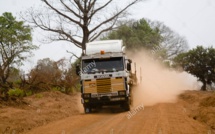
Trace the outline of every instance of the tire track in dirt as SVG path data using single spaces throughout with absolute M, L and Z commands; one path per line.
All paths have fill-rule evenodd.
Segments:
M 207 134 L 210 129 L 208 127 L 193 119 L 188 117 L 185 110 L 184 110 L 183 106 L 177 103 L 164 103 L 162 104 L 158 104 L 154 106 L 146 107 L 142 110 L 138 112 L 133 116 L 129 119 L 125 116 L 128 114 L 127 112 L 117 113 L 114 114 L 107 111 L 101 113 L 85 114 L 76 115 L 59 121 L 53 122 L 47 125 L 36 128 L 28 132 L 27 134 L 34 134 L 38 133 L 43 134 L 85 134 L 91 133 L 106 134 L 129 134 L 133 133 L 156 134 Z

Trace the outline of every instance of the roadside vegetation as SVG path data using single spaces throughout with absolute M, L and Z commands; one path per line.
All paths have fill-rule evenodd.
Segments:
M 65 59 L 62 59 L 58 61 L 52 61 L 51 59 L 47 58 L 39 60 L 34 68 L 32 68 L 28 74 L 25 74 L 24 71 L 19 69 L 23 64 L 23 61 L 27 59 L 27 57 L 32 56 L 32 51 L 38 48 L 37 46 L 32 44 L 32 36 L 31 32 L 32 28 L 27 25 L 25 25 L 23 21 L 17 21 L 15 17 L 10 13 L 5 12 L 0 18 L 0 31 L 1 29 L 0 38 L 0 98 L 4 100 L 20 98 L 34 94 L 43 91 L 59 91 L 69 94 L 67 93 L 73 92 L 78 90 L 78 84 L 79 78 L 75 76 L 75 72 L 71 65 L 68 63 L 69 61 Z
M 70 119 L 68 124 L 71 124 L 71 120 L 76 123 L 81 125 L 81 130 L 83 130 L 83 122 L 86 123 L 85 116 L 79 115 L 84 111 L 80 101 L 80 93 L 80 76 L 76 76 L 76 66 L 79 62 L 80 57 L 71 52 L 71 57 L 76 57 L 75 62 L 71 63 L 71 59 L 62 58 L 62 59 L 55 61 L 50 58 L 39 59 L 34 67 L 27 71 L 19 68 L 24 65 L 24 61 L 33 56 L 33 51 L 40 48 L 32 42 L 33 38 L 32 32 L 38 28 L 43 31 L 46 36 L 43 43 L 58 41 L 67 41 L 73 46 L 77 46 L 84 52 L 86 48 L 86 43 L 96 40 L 122 39 L 127 51 L 136 53 L 142 50 L 146 50 L 154 61 L 158 61 L 165 66 L 171 71 L 176 71 L 181 72 L 185 71 L 195 76 L 203 84 L 200 91 L 187 91 L 179 96 L 178 100 L 175 104 L 159 106 L 145 107 L 150 111 L 148 112 L 157 124 L 158 122 L 155 117 L 163 116 L 161 121 L 165 121 L 178 116 L 180 123 L 184 124 L 184 120 L 189 117 L 202 123 L 214 130 L 215 128 L 215 91 L 211 92 L 204 92 L 210 90 L 215 90 L 215 49 L 213 46 L 206 48 L 200 45 L 195 48 L 190 49 L 185 38 L 161 22 L 150 20 L 143 18 L 139 20 L 128 20 L 129 10 L 134 5 L 145 0 L 132 0 L 123 6 L 119 6 L 116 1 L 110 0 L 104 0 L 100 1 L 94 0 L 53 0 L 40 0 L 44 3 L 38 8 L 34 7 L 27 10 L 21 14 L 22 21 L 17 19 L 11 13 L 7 12 L 0 15 L 0 119 L 2 123 L 0 123 L 0 133 L 23 133 L 48 123 L 72 116 L 75 117 Z M 100 113 L 98 118 L 92 117 L 95 126 L 102 121 L 99 119 L 110 119 L 106 113 L 103 118 Z M 138 123 L 138 116 L 129 121 L 142 125 L 143 122 Z M 171 121 L 177 124 L 171 128 L 179 129 L 176 121 Z M 122 114 L 118 117 L 115 114 L 113 117 L 121 120 Z M 166 111 L 170 112 L 169 116 L 165 116 Z M 112 124 L 119 124 L 119 122 L 113 122 Z M 191 128 L 196 125 L 190 124 Z M 173 116 L 175 111 L 177 116 Z M 177 106 L 175 110 L 173 105 Z M 94 121 L 98 119 L 99 123 Z M 67 124 L 61 122 L 59 124 Z M 163 125 L 155 125 L 159 127 Z
M 189 50 L 188 44 L 185 38 L 176 33 L 167 26 L 160 22 L 148 20 L 144 18 L 137 20 L 127 20 L 126 18 L 129 12 L 129 8 L 141 1 L 142 0 L 134 0 L 123 7 L 113 8 L 114 3 L 110 0 L 100 3 L 95 0 L 87 1 L 73 1 L 67 2 L 60 0 L 54 4 L 48 0 L 43 0 L 43 5 L 40 10 L 33 8 L 26 11 L 22 21 L 17 21 L 15 17 L 10 13 L 3 13 L 0 17 L 0 96 L 1 100 L 7 100 L 11 98 L 20 98 L 44 91 L 60 91 L 67 94 L 79 91 L 79 78 L 75 73 L 75 66 L 78 62 L 78 58 L 75 63 L 70 63 L 68 59 L 62 59 L 57 61 L 47 58 L 38 60 L 36 66 L 34 67 L 26 74 L 20 67 L 27 58 L 32 55 L 33 50 L 38 49 L 38 46 L 32 44 L 32 31 L 33 27 L 37 27 L 48 33 L 46 38 L 50 41 L 68 41 L 73 45 L 78 47 L 84 51 L 86 43 L 97 39 L 122 39 L 128 50 L 134 52 L 143 49 L 150 51 L 156 60 L 159 60 L 166 64 L 166 60 L 169 67 L 174 68 L 180 68 L 195 76 L 203 83 L 202 90 L 207 90 L 207 85 L 211 86 L 215 81 L 215 50 L 213 47 L 207 48 L 200 46 L 191 50 Z M 112 13 L 104 12 L 108 9 L 112 9 Z M 104 13 L 101 19 L 97 19 L 101 13 Z
M 215 82 L 215 49 L 212 47 L 205 48 L 202 46 L 197 46 L 197 47 L 185 53 L 182 53 L 178 55 L 174 58 L 176 68 L 177 67 L 182 67 L 182 69 L 193 75 L 197 77 L 199 81 L 201 81 L 203 85 L 202 84 L 201 90 L 205 91 L 210 88 L 211 89 L 215 88 L 213 87 L 212 87 Z

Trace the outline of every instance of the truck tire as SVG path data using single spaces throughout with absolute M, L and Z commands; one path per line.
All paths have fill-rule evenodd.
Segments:
M 92 108 L 89 106 L 84 106 L 84 110 L 85 114 L 90 113 L 92 112 Z
M 130 101 L 129 100 L 125 102 L 124 101 L 123 108 L 125 111 L 129 111 L 130 109 Z

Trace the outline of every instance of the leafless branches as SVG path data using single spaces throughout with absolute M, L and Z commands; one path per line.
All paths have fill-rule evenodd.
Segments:
M 176 33 L 162 23 L 158 22 L 150 22 L 150 25 L 155 28 L 157 27 L 158 28 L 160 33 L 162 37 L 162 39 L 160 47 L 168 52 L 166 54 L 167 57 L 165 58 L 170 59 L 178 55 L 179 54 L 188 50 L 188 44 L 185 38 Z
M 57 0 L 53 1 L 49 0 L 42 0 L 44 7 L 40 11 L 35 9 L 28 10 L 25 14 L 25 20 L 33 24 L 33 25 L 51 33 L 52 34 L 49 39 L 53 41 L 58 41 L 62 40 L 71 42 L 72 43 L 83 50 L 85 50 L 85 44 L 90 41 L 92 41 L 96 39 L 103 33 L 113 29 L 115 26 L 116 22 L 122 18 L 127 9 L 141 0 L 133 0 L 129 3 L 123 7 L 116 9 L 114 5 L 114 0 L 105 0 L 101 1 L 95 0 Z

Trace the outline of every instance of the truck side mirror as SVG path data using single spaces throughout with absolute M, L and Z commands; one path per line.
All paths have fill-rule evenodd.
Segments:
M 127 70 L 130 71 L 131 71 L 131 63 L 127 63 Z
M 128 59 L 129 63 L 132 63 L 132 60 L 130 59 Z
M 80 66 L 78 65 L 76 65 L 76 75 L 80 75 Z

